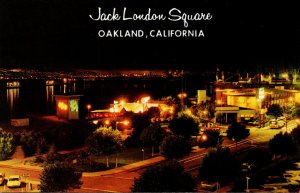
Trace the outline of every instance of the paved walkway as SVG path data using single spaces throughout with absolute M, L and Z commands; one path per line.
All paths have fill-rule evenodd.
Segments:
M 153 164 L 159 163 L 165 160 L 165 158 L 161 156 L 158 156 L 153 158 L 142 161 L 141 161 L 123 166 L 116 168 L 104 171 L 94 172 L 83 172 L 82 175 L 84 177 L 89 177 L 104 176 L 108 175 L 115 174 L 127 171 L 132 171 L 146 167 Z M 3 166 L 7 168 L 18 168 L 24 170 L 42 172 L 43 168 L 44 167 L 38 166 L 34 166 L 25 164 L 26 160 L 28 160 L 28 158 L 24 158 L 26 159 L 14 159 L 2 161 L 0 161 L 0 169 L 2 165 Z M 27 180 L 28 183 L 30 183 L 31 190 L 29 191 L 33 192 L 37 192 L 38 190 L 38 186 L 41 182 L 38 180 Z
M 151 165 L 159 163 L 165 160 L 165 158 L 161 156 L 157 156 L 157 157 L 152 158 L 142 161 L 137 162 L 123 166 L 109 170 L 96 172 L 83 172 L 83 176 L 89 177 L 94 176 L 101 176 L 113 174 L 120 173 L 126 171 L 131 171 L 143 168 L 148 166 Z
M 94 172 L 83 172 L 82 175 L 87 177 L 98 176 L 102 176 L 119 173 L 126 171 L 132 171 L 146 167 L 152 165 L 159 163 L 165 160 L 166 159 L 162 156 L 159 156 L 145 160 L 137 162 L 123 166 L 108 170 L 104 171 Z M 27 161 L 34 159 L 34 157 L 27 157 L 29 158 L 19 159 L 13 159 L 2 161 L 0 161 L 0 168 L 1 166 L 2 165 L 11 168 L 21 168 L 26 170 L 37 171 L 42 171 L 44 167 L 39 166 L 31 165 L 26 164 Z M 194 147 L 191 153 L 195 153 L 202 150 L 203 148 Z M 223 144 L 224 142 L 226 145 L 227 140 L 224 140 Z
M 118 173 L 125 171 L 130 171 L 140 169 L 148 166 L 154 164 L 159 163 L 165 160 L 166 159 L 162 156 L 159 156 L 152 158 L 142 161 L 137 162 L 123 166 L 116 168 L 104 171 L 94 172 L 83 172 L 83 176 L 101 176 L 113 174 Z M 21 168 L 27 170 L 25 169 L 36 171 L 42 171 L 43 169 L 43 167 L 30 165 L 25 164 L 26 160 L 30 160 L 27 158 L 23 159 L 13 159 L 2 161 L 0 161 L 0 167 L 3 166 L 11 168 Z

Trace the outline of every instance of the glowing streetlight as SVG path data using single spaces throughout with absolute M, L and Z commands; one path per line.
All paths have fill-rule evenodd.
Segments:
M 117 130 L 118 127 L 117 126 L 118 124 L 122 124 L 126 126 L 129 125 L 130 122 L 127 120 L 123 120 L 125 121 L 116 121 L 116 125 L 115 129 Z
M 208 140 L 208 136 L 212 139 L 217 142 L 217 150 L 218 152 L 221 148 L 220 144 L 219 137 L 217 139 L 214 137 L 210 135 L 206 134 L 205 134 L 201 136 L 202 141 L 204 141 Z M 220 184 L 218 180 L 217 185 L 217 192 L 219 192 L 220 188 Z
M 109 120 L 105 120 L 104 123 L 106 125 L 110 125 L 110 121 Z
M 88 111 L 89 110 L 90 110 L 92 106 L 89 104 L 87 106 Z
M 144 149 L 142 149 L 142 157 L 143 161 L 145 157 L 144 154 Z
M 204 141 L 208 140 L 207 139 L 207 135 L 202 135 L 201 139 Z
M 125 104 L 125 100 L 123 99 L 122 100 L 121 98 L 120 103 L 122 106 Z
M 180 100 L 181 104 L 181 108 L 183 109 L 184 104 L 184 100 L 187 96 L 187 93 L 183 92 L 181 93 L 180 93 L 177 95 Z
M 179 93 L 178 96 L 179 99 L 183 99 L 187 97 L 187 94 L 183 92 L 181 93 Z
M 93 120 L 92 123 L 96 125 L 98 124 L 98 120 Z
M 124 123 L 123 124 L 126 126 L 130 123 L 128 122 L 130 121 L 126 120 L 122 122 Z
M 212 139 L 216 142 L 217 142 L 217 147 L 221 146 L 220 145 L 219 136 L 216 140 L 216 138 L 212 136 L 207 134 L 203 134 L 201 137 L 202 142 L 203 141 L 207 141 L 208 139 L 208 137 Z

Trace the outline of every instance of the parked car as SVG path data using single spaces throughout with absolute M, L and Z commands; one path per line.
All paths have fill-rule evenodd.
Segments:
M 265 182 L 268 183 L 286 183 L 287 181 L 284 177 L 280 176 L 268 176 Z
M 270 124 L 269 125 L 270 129 L 280 129 L 283 125 L 278 124 L 278 121 L 274 119 L 272 119 L 271 121 L 270 119 Z
M 269 186 L 271 187 L 265 187 L 263 190 L 267 192 L 277 192 L 278 190 L 278 188 L 277 187 L 273 187 Z
M 285 179 L 289 179 L 294 177 L 296 175 L 288 174 L 283 174 L 283 176 Z
M 259 121 L 257 120 L 252 121 L 248 122 L 249 125 L 251 125 L 255 126 L 259 124 Z
M 202 189 L 209 190 L 213 191 L 217 189 L 217 182 L 208 182 L 204 181 L 200 183 L 200 188 Z
M 11 188 L 16 187 L 21 187 L 21 177 L 18 175 L 12 175 L 10 176 L 9 177 L 7 183 L 7 187 Z
M 5 173 L 0 173 L 0 185 L 3 185 L 5 180 Z

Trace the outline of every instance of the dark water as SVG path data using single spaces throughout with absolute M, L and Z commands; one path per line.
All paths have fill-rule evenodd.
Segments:
M 204 89 L 204 82 L 199 78 L 195 78 L 191 79 L 187 78 L 183 79 L 180 78 L 176 79 L 155 78 L 149 79 L 131 79 L 115 78 L 113 79 L 108 79 L 92 81 L 77 80 L 63 85 L 63 83 L 47 86 L 45 80 L 30 80 L 20 81 L 21 85 L 19 88 L 5 88 L 5 82 L 1 82 L 0 93 L 0 119 L 3 120 L 8 119 L 11 117 L 21 117 L 27 114 L 32 114 L 55 115 L 55 99 L 54 95 L 67 94 L 78 94 L 82 95 L 80 102 L 80 111 L 82 117 L 86 112 L 86 105 L 91 104 L 93 109 L 100 109 L 105 108 L 115 100 L 119 98 L 125 98 L 129 101 L 135 101 L 143 95 L 149 95 L 154 99 L 159 99 L 165 96 L 171 96 L 176 97 L 181 90 L 185 90 L 191 96 L 195 96 L 197 89 Z

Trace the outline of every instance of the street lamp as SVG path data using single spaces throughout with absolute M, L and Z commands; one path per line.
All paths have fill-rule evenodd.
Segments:
M 142 149 L 142 158 L 144 161 L 144 149 Z
M 110 121 L 109 120 L 105 120 L 104 123 L 106 125 L 110 125 Z
M 217 139 L 211 135 L 207 134 L 205 134 L 201 136 L 201 138 L 204 142 L 205 141 L 208 139 L 208 136 L 212 139 L 217 142 L 217 148 L 216 146 L 217 150 L 218 151 L 221 147 L 220 140 L 219 136 Z M 220 188 L 220 185 L 219 180 L 218 178 L 217 185 L 217 190 L 215 191 L 219 192 Z
M 180 99 L 181 105 L 181 109 L 183 110 L 184 103 L 184 99 L 187 97 L 187 93 L 183 92 L 182 92 L 178 94 L 178 98 Z
M 129 125 L 130 122 L 127 120 L 123 120 L 125 121 L 116 121 L 116 123 L 115 127 L 116 125 L 115 129 L 117 130 L 118 127 L 117 126 L 118 124 L 122 124 L 126 126 Z
M 290 106 L 294 106 L 293 100 L 294 101 L 293 97 L 289 97 L 286 101 L 284 105 L 284 113 L 283 113 L 285 120 L 285 132 L 288 133 L 289 133 L 288 128 L 288 122 L 287 120 L 288 116 L 289 111 L 290 113 L 289 109 L 293 108 Z
M 88 116 L 90 119 L 90 111 L 92 107 L 91 104 L 87 104 L 86 108 L 87 108 L 88 112 Z
M 247 176 L 246 179 L 246 192 L 249 192 L 249 183 L 250 177 Z
M 28 187 L 27 182 L 27 178 L 31 175 L 26 173 L 22 175 L 24 176 L 22 177 L 25 177 L 25 189 L 27 192 Z M 22 190 L 23 190 L 23 189 L 22 188 Z
M 217 148 L 220 147 L 221 143 L 220 145 L 220 141 L 219 136 L 217 139 L 214 137 L 210 135 L 206 134 L 205 134 L 201 136 L 202 141 L 204 141 L 208 140 L 208 135 L 209 137 L 209 138 L 213 139 L 216 143 L 217 141 Z

